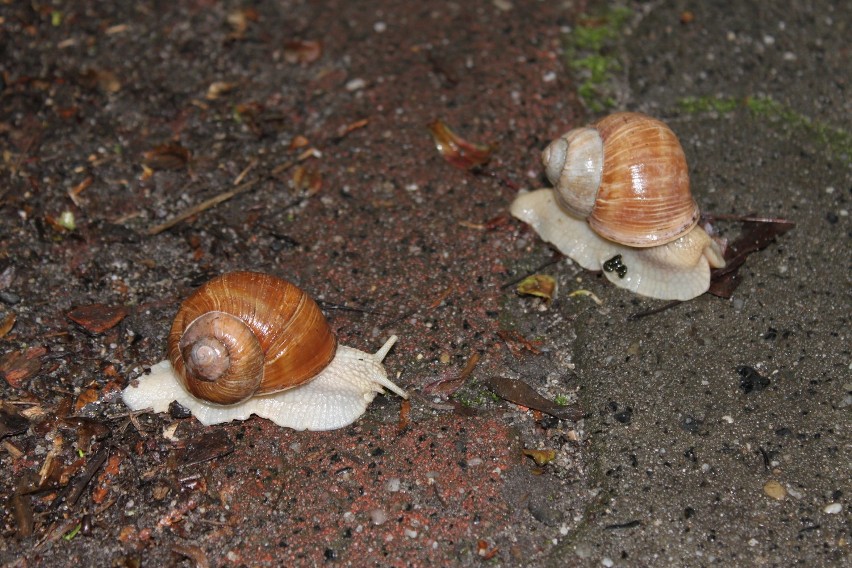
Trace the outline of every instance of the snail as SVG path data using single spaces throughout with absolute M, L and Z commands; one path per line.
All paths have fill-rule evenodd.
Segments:
M 203 285 L 183 302 L 175 318 L 168 337 L 168 359 L 152 366 L 150 373 L 125 389 L 121 398 L 132 411 L 150 407 L 156 412 L 166 412 L 171 402 L 176 401 L 188 409 L 204 425 L 247 419 L 253 413 L 279 425 L 299 430 L 331 430 L 349 425 L 362 415 L 377 393 L 387 389 L 406 399 L 407 393 L 388 379 L 382 361 L 398 338 L 392 335 L 377 353 L 371 354 L 340 345 L 318 306 L 306 293 L 288 281 L 257 272 L 232 272 L 217 277 Z
M 541 237 L 586 269 L 599 270 L 614 284 L 644 296 L 661 299 L 688 300 L 708 291 L 711 269 L 725 266 L 721 248 L 698 223 L 700 215 L 698 207 L 690 192 L 686 159 L 677 137 L 663 122 L 639 113 L 621 112 L 607 116 L 590 126 L 573 129 L 548 145 L 541 155 L 546 174 L 553 187 L 520 194 L 511 205 L 511 214 L 532 226 Z

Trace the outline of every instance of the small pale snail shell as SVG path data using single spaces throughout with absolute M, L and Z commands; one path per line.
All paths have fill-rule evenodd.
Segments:
M 375 355 L 340 345 L 318 306 L 305 292 L 285 280 L 255 272 L 232 272 L 210 280 L 183 302 L 174 320 L 168 339 L 168 359 L 152 367 L 150 375 L 144 376 L 124 391 L 122 400 L 133 410 L 151 408 L 156 412 L 165 412 L 173 400 L 186 407 L 205 425 L 247 419 L 253 413 L 280 425 L 296 429 L 327 430 L 346 426 L 361 416 L 375 396 L 386 388 L 405 398 L 408 394 L 388 379 L 382 361 L 397 339 L 393 335 Z
M 702 294 L 710 287 L 710 267 L 719 268 L 725 264 L 719 245 L 697 224 L 700 216 L 698 207 L 690 192 L 687 164 L 681 146 L 674 133 L 662 122 L 642 114 L 625 112 L 609 115 L 591 126 L 571 130 L 550 144 L 541 154 L 546 174 L 555 187 L 522 194 L 511 205 L 511 214 L 532 226 L 540 236 L 586 269 L 599 270 L 615 285 L 652 298 L 687 300 Z

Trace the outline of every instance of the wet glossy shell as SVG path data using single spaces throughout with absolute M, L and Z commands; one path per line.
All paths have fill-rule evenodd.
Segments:
M 616 113 L 602 119 L 594 125 L 602 139 L 604 152 L 601 184 L 588 221 L 593 230 L 607 239 L 631 246 L 644 247 L 661 245 L 675 240 L 689 231 L 698 221 L 699 209 L 690 192 L 687 164 L 680 144 L 674 133 L 662 122 L 638 113 Z
M 309 381 L 331 362 L 336 352 L 337 340 L 316 303 L 300 289 L 287 281 L 265 274 L 249 272 L 233 272 L 218 277 L 205 284 L 182 303 L 169 334 L 169 358 L 181 383 L 195 397 L 222 405 L 235 404 L 254 395 L 274 392 L 294 387 Z

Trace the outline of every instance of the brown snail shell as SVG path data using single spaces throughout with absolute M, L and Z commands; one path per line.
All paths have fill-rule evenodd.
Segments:
M 725 266 L 722 247 L 698 223 L 700 215 L 698 207 L 690 192 L 688 172 L 684 153 L 675 134 L 662 122 L 642 114 L 619 112 L 606 117 L 590 126 L 573 129 L 549 144 L 542 154 L 546 174 L 554 187 L 521 193 L 510 206 L 512 215 L 530 225 L 541 237 L 587 270 L 600 270 L 611 283 L 641 295 L 662 299 L 688 300 L 706 292 L 710 283 L 710 269 Z
M 586 218 L 592 230 L 608 240 L 634 247 L 658 246 L 675 240 L 687 233 L 697 224 L 700 215 L 698 206 L 690 192 L 688 170 L 683 150 L 675 134 L 663 122 L 639 113 L 619 112 L 605 117 L 589 127 L 572 130 L 549 145 L 542 156 L 548 177 L 555 186 L 557 203 L 577 215 Z
M 182 303 L 168 336 L 168 357 L 181 384 L 192 396 L 220 405 L 236 404 L 253 396 L 289 389 L 309 381 L 327 366 L 335 356 L 337 340 L 317 304 L 303 291 L 291 283 L 270 275 L 252 272 L 232 272 L 218 277 L 206 283 Z

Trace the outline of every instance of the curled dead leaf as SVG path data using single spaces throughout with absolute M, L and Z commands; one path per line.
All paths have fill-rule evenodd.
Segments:
M 437 149 L 446 160 L 455 167 L 466 170 L 481 166 L 488 162 L 494 149 L 491 145 L 473 143 L 458 136 L 442 121 L 438 119 L 429 124 L 429 128 L 434 140 Z
M 518 284 L 516 289 L 518 294 L 523 295 L 529 295 L 542 298 L 549 302 L 554 298 L 556 291 L 556 281 L 552 276 L 541 274 L 535 274 L 525 278 Z
M 554 460 L 556 456 L 556 450 L 545 450 L 523 449 L 522 453 L 526 456 L 532 458 L 535 463 L 539 466 L 543 466 Z
M 178 144 L 164 144 L 158 146 L 144 154 L 144 165 L 153 170 L 177 170 L 185 168 L 190 160 L 191 154 L 189 150 Z
M 294 168 L 292 176 L 292 180 L 293 188 L 298 192 L 306 196 L 312 196 L 319 192 L 323 183 L 321 174 L 317 169 L 300 165 Z
M 751 217 L 707 216 L 711 219 L 729 219 L 742 221 L 742 230 L 739 237 L 726 247 L 724 255 L 726 262 L 725 268 L 712 270 L 709 293 L 722 298 L 730 298 L 740 282 L 738 271 L 749 255 L 765 248 L 778 237 L 795 227 L 795 222 L 786 219 Z
M 524 350 L 528 351 L 534 354 L 540 354 L 541 352 L 533 343 L 525 338 L 519 333 L 515 331 L 499 330 L 497 334 L 506 344 L 507 347 L 515 357 L 520 357 Z
M 233 90 L 238 86 L 237 83 L 233 83 L 221 81 L 215 81 L 209 85 L 206 95 L 206 100 L 215 100 Z
M 0 338 L 6 336 L 12 329 L 16 321 L 16 313 L 10 312 L 5 316 L 0 324 Z
M 320 58 L 322 54 L 322 45 L 319 41 L 305 40 L 295 40 L 284 43 L 284 58 L 288 63 L 295 64 L 309 64 L 314 62 Z
M 0 358 L 0 374 L 12 388 L 22 388 L 24 381 L 38 373 L 41 368 L 41 357 L 47 353 L 47 349 L 42 346 L 40 346 L 7 353 Z

